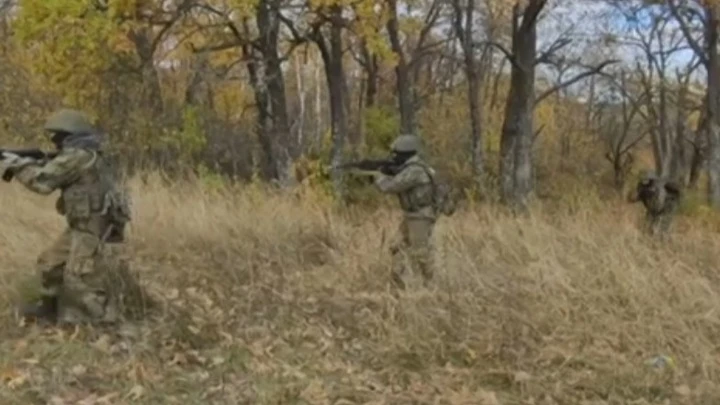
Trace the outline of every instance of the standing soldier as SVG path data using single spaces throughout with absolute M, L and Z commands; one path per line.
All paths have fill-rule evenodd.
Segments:
M 67 228 L 54 243 L 38 257 L 37 266 L 42 281 L 41 298 L 38 303 L 24 305 L 21 312 L 25 319 L 67 323 L 89 322 L 94 323 L 113 323 L 119 320 L 116 289 L 109 277 L 110 265 L 113 261 L 108 254 L 113 245 L 124 242 L 124 226 L 130 219 L 129 202 L 126 195 L 118 186 L 115 171 L 101 147 L 99 136 L 84 114 L 76 110 L 62 109 L 50 116 L 45 125 L 58 152 L 56 156 L 46 161 L 40 161 L 4 152 L 3 169 L 28 189 L 46 196 L 59 189 L 61 194 L 56 204 L 57 211 L 67 219 Z
M 651 234 L 664 233 L 668 231 L 673 218 L 679 207 L 681 195 L 680 189 L 675 183 L 659 177 L 652 173 L 647 172 L 641 177 L 634 192 L 630 196 L 629 201 L 634 203 L 639 201 L 643 203 L 646 211 L 645 220 L 645 225 L 647 229 Z
M 433 259 L 433 230 L 437 219 L 436 190 L 434 181 L 435 171 L 417 155 L 420 149 L 420 139 L 413 135 L 400 135 L 392 145 L 393 162 L 399 167 L 395 175 L 378 173 L 375 183 L 380 191 L 397 195 L 404 214 L 399 230 L 396 243 L 390 248 L 393 256 L 393 281 L 401 288 L 405 287 L 404 277 L 409 264 L 423 276 L 426 285 L 433 277 L 434 270 Z

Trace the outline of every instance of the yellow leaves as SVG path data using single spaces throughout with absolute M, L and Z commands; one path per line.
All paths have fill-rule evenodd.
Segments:
M 348 0 L 309 0 L 309 5 L 313 8 L 327 7 L 335 5 L 346 6 L 350 5 L 352 3 Z
M 139 4 L 138 0 L 109 0 L 108 3 L 108 8 L 109 14 L 111 18 L 126 17 L 133 16 L 136 12 L 138 8 Z
M 230 4 L 233 10 L 233 13 L 237 15 L 238 18 L 247 17 L 253 15 L 258 4 L 260 0 L 231 0 Z
M 115 61 L 113 57 L 114 49 L 121 49 L 119 40 L 125 35 L 120 26 L 114 23 L 104 14 L 81 0 L 59 0 L 51 1 L 23 0 L 17 20 L 13 24 L 16 31 L 15 39 L 18 41 L 19 49 L 27 49 L 25 57 L 31 71 L 43 78 L 50 87 L 64 96 L 65 102 L 76 104 L 93 95 L 101 85 L 99 74 L 112 66 Z
M 238 121 L 243 118 L 243 113 L 248 105 L 253 104 L 253 94 L 248 83 L 236 81 L 215 89 L 213 101 L 217 112 L 222 116 L 230 118 L 231 121 Z
M 129 54 L 135 52 L 135 45 L 130 40 L 127 35 L 115 35 L 109 38 L 107 43 L 109 48 L 112 53 L 121 54 Z

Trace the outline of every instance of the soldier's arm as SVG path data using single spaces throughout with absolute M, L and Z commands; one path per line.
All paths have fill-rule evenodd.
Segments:
M 415 186 L 429 182 L 427 175 L 421 167 L 415 166 L 409 166 L 393 177 L 381 174 L 377 178 L 375 183 L 379 190 L 385 193 L 390 193 L 395 194 L 403 192 Z
M 37 193 L 45 195 L 51 193 L 58 188 L 71 183 L 77 179 L 81 173 L 93 164 L 96 158 L 95 152 L 79 149 L 69 148 L 64 150 L 53 159 L 43 165 L 35 164 L 30 164 L 17 169 L 14 178 L 30 190 Z

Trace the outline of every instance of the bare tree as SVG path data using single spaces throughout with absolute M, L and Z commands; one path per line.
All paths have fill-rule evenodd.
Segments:
M 673 176 L 678 173 L 672 173 L 673 162 L 678 162 L 677 154 L 684 150 L 683 145 L 684 138 L 677 140 L 679 122 L 673 123 L 673 117 L 680 118 L 673 113 L 684 110 L 685 106 L 679 104 L 677 98 L 679 85 L 683 82 L 685 76 L 689 76 L 697 65 L 693 60 L 676 83 L 672 81 L 670 68 L 674 55 L 687 48 L 682 34 L 671 26 L 671 17 L 666 11 L 651 6 L 630 9 L 630 18 L 636 19 L 640 18 L 640 14 L 650 16 L 649 30 L 643 29 L 637 24 L 633 25 L 633 38 L 625 41 L 625 43 L 639 50 L 641 54 L 635 62 L 638 82 L 644 94 L 644 110 L 650 132 L 656 172 L 663 177 Z
M 485 78 L 491 65 L 492 57 L 490 46 L 483 46 L 479 60 L 477 60 L 476 49 L 476 41 L 473 36 L 475 31 L 476 5 L 476 0 L 465 0 L 465 5 L 459 0 L 452 0 L 453 14 L 453 27 L 462 49 L 465 75 L 467 80 L 467 88 L 468 106 L 471 128 L 471 158 L 474 177 L 482 188 L 485 162 L 482 139 L 482 97 Z
M 547 4 L 547 0 L 530 0 L 522 2 L 518 1 L 514 5 L 512 13 L 511 52 L 496 42 L 492 44 L 503 52 L 512 64 L 510 88 L 506 104 L 500 151 L 501 200 L 507 204 L 524 210 L 528 199 L 533 190 L 533 177 L 532 150 L 535 134 L 533 126 L 533 110 L 537 104 L 556 92 L 585 78 L 598 73 L 606 66 L 616 61 L 605 61 L 549 88 L 536 96 L 535 91 L 535 68 L 537 64 L 546 62 L 560 49 L 569 43 L 567 39 L 561 37 L 539 55 L 536 48 L 537 38 L 537 23 L 540 14 Z
M 646 128 L 636 117 L 646 115 L 641 109 L 643 102 L 644 94 L 634 95 L 628 82 L 626 70 L 620 70 L 617 78 L 612 77 L 611 90 L 614 96 L 610 101 L 596 111 L 596 118 L 598 130 L 607 150 L 605 157 L 612 164 L 614 185 L 618 191 L 623 189 L 627 176 L 632 168 L 634 161 L 633 149 L 644 139 L 648 132 Z
M 245 63 L 254 93 L 257 116 L 256 129 L 265 160 L 264 168 L 265 176 L 286 187 L 294 183 L 291 171 L 292 161 L 292 143 L 287 106 L 285 84 L 282 63 L 288 56 L 279 52 L 281 0 L 261 0 L 253 9 L 253 19 L 246 15 L 238 25 L 230 16 L 233 10 L 222 10 L 205 4 L 200 7 L 222 21 L 222 26 L 229 34 L 218 40 L 216 44 L 197 49 L 196 52 L 207 52 L 238 48 L 242 51 L 242 59 Z M 218 24 L 212 24 L 212 29 L 216 29 Z
M 705 124 L 704 129 L 706 134 L 708 147 L 707 156 L 708 188 L 708 203 L 716 209 L 720 209 L 720 68 L 720 58 L 718 52 L 718 42 L 720 18 L 718 14 L 719 4 L 700 0 L 668 0 L 667 5 L 678 23 L 689 45 L 698 57 L 705 68 L 707 75 L 707 88 L 705 104 Z M 699 25 L 702 29 L 702 39 L 698 39 L 693 28 Z
M 391 47 L 397 58 L 397 63 L 395 68 L 398 103 L 401 117 L 401 131 L 405 133 L 416 133 L 417 126 L 416 117 L 416 111 L 418 107 L 418 98 L 415 84 L 418 73 L 422 67 L 422 62 L 426 59 L 427 55 L 433 52 L 438 46 L 447 41 L 447 39 L 436 40 L 431 36 L 431 31 L 438 21 L 444 4 L 442 0 L 432 0 L 428 8 L 424 13 L 423 24 L 414 40 L 406 40 L 404 45 L 401 39 L 400 19 L 398 11 L 398 0 L 386 0 L 389 16 L 386 26 Z M 410 4 L 406 4 L 406 8 L 411 8 Z
M 331 173 L 335 190 L 338 194 L 342 194 L 342 172 L 336 168 L 342 164 L 345 143 L 348 138 L 349 127 L 348 122 L 348 98 L 346 74 L 343 62 L 345 51 L 343 43 L 343 31 L 348 23 L 343 16 L 344 9 L 342 5 L 336 4 L 314 8 L 307 3 L 308 10 L 315 16 L 302 33 L 293 18 L 280 16 L 285 25 L 290 31 L 296 43 L 300 43 L 309 40 L 316 44 L 324 64 L 325 74 L 329 96 L 332 137 L 332 146 L 330 157 L 332 169 Z

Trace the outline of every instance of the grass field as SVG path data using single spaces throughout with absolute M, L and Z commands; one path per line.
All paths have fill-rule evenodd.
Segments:
M 671 241 L 653 241 L 637 232 L 639 206 L 615 204 L 576 210 L 571 216 L 560 210 L 539 209 L 528 217 L 514 218 L 494 207 L 480 206 L 440 220 L 436 237 L 440 270 L 433 289 L 415 288 L 397 296 L 388 289 L 389 257 L 386 250 L 399 218 L 396 210 L 382 209 L 371 212 L 333 209 L 315 195 L 275 196 L 254 189 L 227 194 L 189 185 L 169 187 L 155 179 L 133 182 L 136 218 L 130 232 L 133 269 L 161 305 L 142 323 L 133 323 L 118 330 L 44 330 L 34 326 L 20 326 L 11 306 L 34 279 L 33 264 L 38 253 L 61 231 L 64 222 L 53 210 L 54 198 L 36 197 L 15 184 L 4 185 L 0 198 L 2 307 L 0 341 L 0 403 L 7 404 L 479 404 L 592 405 L 609 404 L 720 404 L 720 272 L 720 235 L 682 218 Z M 651 367 L 646 362 L 659 354 L 672 357 L 675 366 Z

